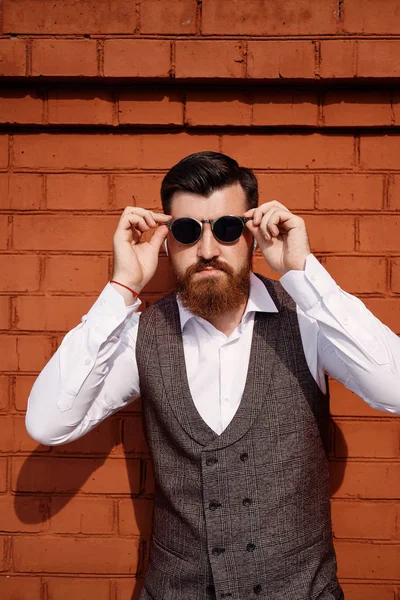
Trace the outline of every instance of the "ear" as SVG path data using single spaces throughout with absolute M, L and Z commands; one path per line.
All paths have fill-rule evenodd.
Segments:
M 164 240 L 164 246 L 167 257 L 169 255 L 168 248 L 167 239 Z

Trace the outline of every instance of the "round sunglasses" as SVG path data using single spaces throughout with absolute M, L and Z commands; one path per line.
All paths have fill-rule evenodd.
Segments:
M 236 242 L 243 233 L 245 223 L 251 219 L 249 218 L 231 215 L 225 215 L 213 220 L 199 220 L 189 217 L 181 217 L 170 220 L 167 224 L 175 240 L 181 244 L 188 245 L 196 243 L 201 237 L 204 223 L 209 223 L 213 234 L 217 241 L 227 244 Z

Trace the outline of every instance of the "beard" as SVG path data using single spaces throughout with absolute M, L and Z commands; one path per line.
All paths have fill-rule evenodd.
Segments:
M 183 306 L 192 313 L 205 319 L 210 320 L 221 315 L 239 309 L 248 298 L 250 289 L 251 258 L 237 273 L 227 264 L 220 262 L 216 257 L 210 260 L 200 259 L 183 273 L 178 272 L 173 264 L 176 280 L 176 291 Z M 206 267 L 211 267 L 222 271 L 222 275 L 208 277 L 204 275 L 200 278 L 194 278 L 195 273 L 199 272 Z

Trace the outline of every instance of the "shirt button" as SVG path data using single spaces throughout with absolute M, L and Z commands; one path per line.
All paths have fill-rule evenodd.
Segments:
M 215 556 L 218 556 L 224 552 L 225 552 L 225 548 L 218 547 L 214 547 L 212 550 L 212 554 Z
M 251 543 L 249 543 L 248 545 L 247 543 L 246 550 L 249 552 L 253 552 L 256 548 L 255 544 Z
M 316 280 L 316 276 L 315 275 L 311 275 L 310 280 L 313 282 L 317 281 Z
M 210 457 L 206 459 L 206 464 L 207 466 L 211 466 L 217 463 L 218 463 L 218 459 L 215 457 Z
M 243 453 L 240 455 L 240 459 L 242 462 L 246 462 L 249 458 L 248 454 L 247 453 Z
M 262 590 L 262 586 L 259 584 L 258 584 L 253 587 L 253 589 L 254 593 L 258 595 L 259 594 L 260 594 Z
M 225 396 L 224 398 L 223 396 L 223 401 L 227 403 L 229 402 L 229 397 Z
M 85 365 L 90 365 L 91 363 L 90 359 L 86 359 L 85 361 Z
M 244 498 L 242 502 L 243 506 L 247 507 L 251 505 L 252 504 L 252 500 L 249 498 Z
M 210 510 L 214 511 L 221 507 L 221 503 L 220 503 L 216 501 L 211 501 L 209 505 Z
M 344 318 L 343 323 L 346 327 L 347 326 L 349 322 L 348 318 Z

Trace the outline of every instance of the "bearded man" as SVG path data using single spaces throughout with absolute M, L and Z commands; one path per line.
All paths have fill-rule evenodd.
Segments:
M 114 274 L 90 311 L 66 337 L 37 380 L 30 395 L 26 424 L 30 435 L 43 444 L 57 445 L 77 439 L 140 394 L 147 437 L 152 456 L 156 481 L 153 530 L 150 558 L 141 600 L 255 600 L 338 600 L 344 597 L 336 576 L 336 561 L 332 540 L 329 499 L 327 448 L 329 407 L 327 373 L 339 380 L 377 409 L 400 413 L 400 340 L 371 314 L 359 300 L 342 291 L 310 252 L 305 222 L 275 200 L 258 205 L 257 181 L 253 173 L 225 155 L 205 151 L 183 159 L 166 174 L 161 190 L 164 215 L 137 207 L 125 208 L 114 236 Z M 164 241 L 176 276 L 176 291 L 153 305 L 139 317 L 139 293 L 155 274 L 159 253 Z M 278 283 L 250 271 L 255 242 L 270 267 L 283 276 Z M 143 241 L 143 233 L 154 230 L 150 241 Z

